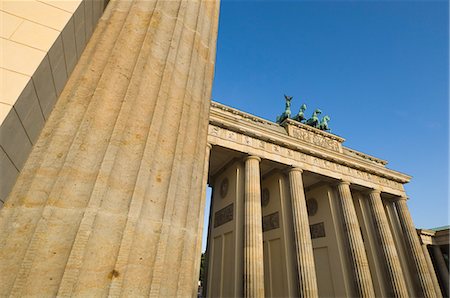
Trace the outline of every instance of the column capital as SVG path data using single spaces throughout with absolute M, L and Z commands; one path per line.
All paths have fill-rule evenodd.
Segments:
M 207 148 L 212 149 L 212 145 L 209 143 L 207 143 L 206 146 Z
M 372 195 L 381 195 L 381 190 L 379 189 L 371 189 L 366 192 L 370 195 L 374 194 Z
M 291 167 L 286 171 L 291 172 L 292 172 L 296 171 L 302 173 L 303 173 L 304 170 L 302 168 L 293 166 Z
M 394 202 L 401 201 L 405 201 L 405 203 L 408 199 L 409 198 L 405 195 L 399 197 L 396 197 L 394 200 Z
M 253 155 L 251 155 L 246 157 L 245 156 L 244 161 L 245 161 L 253 159 L 258 160 L 256 161 L 261 162 L 261 158 L 257 156 Z
M 350 181 L 346 180 L 341 180 L 336 184 L 341 185 L 346 185 L 350 186 L 351 185 Z

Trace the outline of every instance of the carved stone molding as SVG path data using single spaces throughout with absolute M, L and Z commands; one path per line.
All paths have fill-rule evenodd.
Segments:
M 394 189 L 400 192 L 404 192 L 403 184 L 399 182 L 382 176 L 383 174 L 379 173 L 379 167 L 375 166 L 370 166 L 363 168 L 356 168 L 357 165 L 347 162 L 340 162 L 328 160 L 323 157 L 318 157 L 316 152 L 305 150 L 301 150 L 309 153 L 302 152 L 287 146 L 283 146 L 275 142 L 275 140 L 259 138 L 220 127 L 210 124 L 208 134 L 210 138 L 217 138 L 223 141 L 222 145 L 237 150 L 244 152 L 257 151 L 261 150 L 266 153 L 265 157 L 273 156 L 272 160 L 279 161 L 279 156 L 290 160 L 285 162 L 288 164 L 303 163 L 307 168 L 307 170 L 328 176 L 330 171 L 347 177 L 351 177 L 360 182 L 361 186 L 366 184 L 362 183 L 365 181 Z M 210 143 L 214 143 L 214 139 L 210 139 Z M 386 172 L 392 171 L 385 169 Z M 330 140 L 337 142 L 339 140 Z M 343 153 L 335 153 L 341 155 Z
M 344 139 L 337 136 L 320 130 L 290 119 L 287 119 L 281 124 L 287 129 L 288 135 L 300 140 L 313 144 L 317 146 L 322 147 L 338 152 L 342 152 L 342 147 L 341 143 L 344 142 Z

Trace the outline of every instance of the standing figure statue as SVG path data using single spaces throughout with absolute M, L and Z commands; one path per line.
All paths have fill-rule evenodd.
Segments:
M 320 129 L 324 131 L 330 131 L 330 129 L 328 125 L 328 121 L 330 121 L 330 117 L 327 115 L 323 117 L 320 123 L 319 128 Z
M 320 124 L 319 120 L 318 115 L 321 114 L 321 110 L 320 109 L 316 109 L 313 113 L 311 118 L 307 120 L 306 124 L 313 127 L 318 128 L 319 128 Z
M 298 114 L 292 118 L 294 119 L 292 120 L 295 120 L 299 122 L 303 122 L 306 118 L 305 119 L 304 113 L 307 107 L 306 104 L 302 104 L 300 108 L 300 110 Z
M 279 116 L 277 118 L 276 122 L 279 123 L 283 122 L 285 119 L 290 118 L 291 114 L 290 106 L 291 104 L 291 100 L 294 98 L 291 96 L 284 95 L 286 103 L 285 106 L 285 111 Z

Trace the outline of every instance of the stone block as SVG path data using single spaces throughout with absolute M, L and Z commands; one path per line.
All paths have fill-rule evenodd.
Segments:
M 8 104 L 5 104 L 0 102 L 0 128 L 3 122 L 6 118 L 8 114 L 12 108 L 12 106 Z
M 77 55 L 77 60 L 78 60 L 86 45 L 85 26 L 85 17 L 84 2 L 82 2 L 74 14 L 73 18 L 74 22 L 75 36 Z
M 0 102 L 13 106 L 20 95 L 30 79 L 30 77 L 16 72 L 0 68 Z
M 86 0 L 84 1 L 85 19 L 85 28 L 86 40 L 88 41 L 90 38 L 93 32 L 93 14 L 92 16 L 93 10 L 93 0 Z
M 39 1 L 58 8 L 68 12 L 72 14 L 74 12 L 75 12 L 79 5 L 82 0 L 72 0 L 68 1 L 54 0 L 39 0 Z
M 16 16 L 0 11 L 0 37 L 4 38 L 9 39 L 23 21 L 24 20 Z
M 2 68 L 21 73 L 30 76 L 32 76 L 38 67 L 42 60 L 45 55 L 45 52 L 8 40 L 4 39 L 0 39 L 0 47 L 2 50 L 2 55 L 0 55 L 0 68 Z
M 65 60 L 64 53 L 62 38 L 58 37 L 49 51 L 48 55 L 52 72 L 53 79 L 55 86 L 57 96 L 60 95 L 67 81 L 68 77 Z
M 2 208 L 4 202 L 5 202 L 8 195 L 12 188 L 19 173 L 18 171 L 6 154 L 2 148 L 0 148 L 0 166 L 1 170 L 0 189 L 0 208 Z
M 68 12 L 45 3 L 38 1 L 2 1 L 2 10 L 9 13 L 13 15 L 19 16 L 35 23 L 41 24 L 59 31 L 63 28 L 72 15 Z
M 45 56 L 32 78 L 42 111 L 45 119 L 47 119 L 57 99 L 55 87 L 53 81 L 53 77 L 48 57 Z
M 60 32 L 54 29 L 25 20 L 25 21 L 18 26 L 17 30 L 12 34 L 11 39 L 12 40 L 46 52 L 50 49 L 56 38 L 59 36 Z
M 30 80 L 15 104 L 14 107 L 20 119 L 31 142 L 33 144 L 35 143 L 42 129 L 45 122 L 39 103 L 32 80 Z
M 11 109 L 3 123 L 0 128 L 0 145 L 3 149 L 8 157 L 19 171 L 21 170 L 30 152 L 32 147 L 31 143 L 19 118 L 15 110 Z
M 68 76 L 71 74 L 76 64 L 78 59 L 76 58 L 78 57 L 76 48 L 75 31 L 74 21 L 72 17 L 69 22 L 67 24 L 62 32 L 62 38 L 64 49 L 64 53 L 66 64 L 66 68 Z

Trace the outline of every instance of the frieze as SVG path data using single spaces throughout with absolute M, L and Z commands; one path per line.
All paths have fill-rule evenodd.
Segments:
M 306 154 L 302 152 L 283 147 L 276 144 L 255 138 L 250 137 L 233 131 L 210 124 L 209 127 L 209 135 L 230 141 L 274 154 L 311 165 L 336 172 L 362 180 L 368 181 L 389 187 L 398 190 L 403 191 L 402 183 L 397 182 L 360 169 L 356 169 L 345 165 Z
M 323 147 L 337 152 L 341 152 L 341 147 L 340 143 L 336 140 L 334 140 L 307 130 L 295 127 L 289 127 L 289 134 L 294 137 L 298 139 L 306 142 L 311 143 L 317 146 Z

